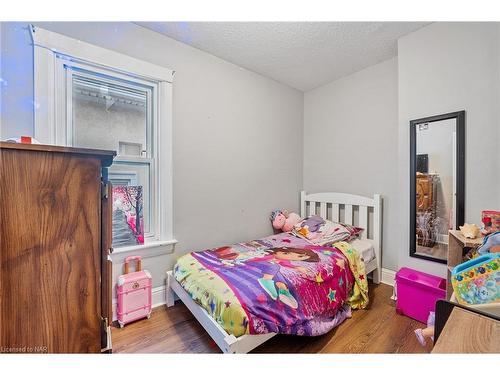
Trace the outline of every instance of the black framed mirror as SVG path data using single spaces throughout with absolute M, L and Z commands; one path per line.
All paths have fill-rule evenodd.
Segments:
M 446 263 L 448 248 L 448 234 L 450 229 L 457 229 L 464 221 L 465 177 L 465 111 L 459 111 L 410 121 L 410 256 L 442 263 Z

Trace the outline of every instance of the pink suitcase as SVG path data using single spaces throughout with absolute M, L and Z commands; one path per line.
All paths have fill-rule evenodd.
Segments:
M 130 256 L 125 258 L 124 270 L 124 274 L 119 276 L 116 287 L 117 297 L 117 314 L 118 322 L 121 328 L 128 323 L 145 317 L 150 318 L 152 303 L 152 278 L 150 274 L 147 270 L 141 270 L 141 256 Z M 129 263 L 136 260 L 136 271 L 129 274 Z

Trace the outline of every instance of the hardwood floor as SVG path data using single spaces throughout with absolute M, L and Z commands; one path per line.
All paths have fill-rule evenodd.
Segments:
M 415 329 L 424 327 L 424 325 L 407 317 L 396 314 L 393 302 L 390 298 L 392 291 L 391 286 L 381 285 L 370 285 L 370 304 L 368 309 L 355 311 L 352 317 L 327 334 L 316 337 L 306 337 L 278 335 L 257 348 L 251 353 L 429 353 L 432 346 L 424 348 L 419 345 L 414 334 Z M 114 327 L 112 331 L 113 353 L 222 353 L 202 327 L 181 302 L 177 301 L 175 306 L 168 309 L 164 306 L 155 309 L 150 320 L 142 320 L 131 324 L 122 329 Z

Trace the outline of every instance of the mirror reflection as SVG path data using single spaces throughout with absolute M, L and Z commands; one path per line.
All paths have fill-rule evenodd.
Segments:
M 463 202 L 459 205 L 457 198 L 457 173 L 463 169 L 456 167 L 460 160 L 457 156 L 458 134 L 459 122 L 463 119 L 458 116 L 444 116 L 412 121 L 412 185 L 413 225 L 412 232 L 411 255 L 441 262 L 446 262 L 448 246 L 448 231 L 457 228 L 457 211 L 462 210 L 459 218 L 463 221 Z
M 455 175 L 453 165 L 455 157 L 454 139 L 456 135 L 455 119 L 419 124 L 417 128 L 417 135 L 416 139 L 417 149 L 416 194 L 416 228 L 417 244 L 416 253 L 436 258 L 446 259 L 448 239 L 448 231 L 453 228 L 455 207 L 453 198 L 455 194 L 454 187 Z

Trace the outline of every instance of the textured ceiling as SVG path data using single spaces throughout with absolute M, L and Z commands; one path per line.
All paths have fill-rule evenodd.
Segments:
M 312 89 L 377 63 L 396 56 L 398 38 L 426 25 L 421 22 L 239 22 L 137 22 L 137 24 L 175 39 L 260 74 L 303 91 Z

